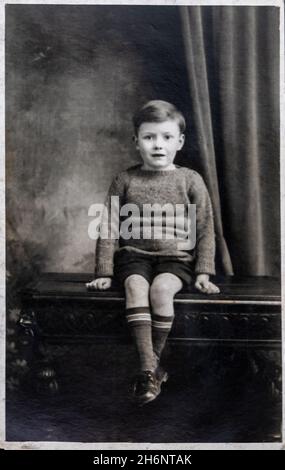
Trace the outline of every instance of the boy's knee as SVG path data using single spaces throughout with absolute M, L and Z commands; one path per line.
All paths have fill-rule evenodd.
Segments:
M 163 276 L 161 275 L 156 278 L 153 283 L 150 289 L 150 296 L 153 301 L 164 299 L 167 300 L 171 300 L 177 292 L 181 289 L 182 285 L 182 281 L 178 278 L 171 278 L 168 276 Z
M 131 296 L 140 295 L 143 293 L 148 293 L 149 289 L 149 284 L 148 282 L 143 276 L 134 274 L 136 275 L 131 275 L 127 277 L 124 283 L 125 290 L 126 294 Z
M 152 286 L 151 285 L 150 294 L 151 298 L 155 299 L 166 298 L 172 298 L 174 294 L 174 291 L 173 293 L 171 287 L 168 283 L 164 283 L 160 281 L 161 282 L 154 282 Z

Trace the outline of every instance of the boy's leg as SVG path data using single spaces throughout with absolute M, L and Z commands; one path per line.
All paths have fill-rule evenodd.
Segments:
M 150 299 L 152 311 L 152 327 L 153 349 L 158 361 L 159 361 L 174 320 L 174 313 L 173 298 L 176 293 L 181 290 L 183 283 L 181 279 L 174 274 L 165 272 L 157 275 L 152 284 L 150 290 Z
M 154 371 L 155 365 L 152 338 L 152 324 L 149 305 L 149 282 L 141 275 L 134 274 L 127 277 L 124 283 L 126 296 L 126 317 L 139 357 L 141 371 Z

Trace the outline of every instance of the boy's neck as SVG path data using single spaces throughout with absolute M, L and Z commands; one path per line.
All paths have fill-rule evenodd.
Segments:
M 145 171 L 159 172 L 164 171 L 172 171 L 176 169 L 176 165 L 174 164 L 172 164 L 165 168 L 157 168 L 149 167 L 144 164 L 142 164 L 141 169 Z

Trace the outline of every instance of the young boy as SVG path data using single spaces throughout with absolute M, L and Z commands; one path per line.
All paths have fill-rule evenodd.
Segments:
M 106 202 L 106 208 L 110 213 L 112 198 L 116 196 L 119 202 L 118 206 L 121 228 L 129 212 L 122 209 L 125 204 L 132 204 L 127 208 L 137 208 L 137 217 L 133 216 L 132 237 L 120 230 L 120 239 L 98 237 L 96 256 L 95 279 L 86 287 L 102 290 L 109 289 L 113 276 L 124 286 L 126 298 L 126 318 L 134 340 L 139 357 L 140 371 L 134 385 L 134 396 L 140 405 L 150 402 L 159 395 L 162 382 L 167 380 L 167 374 L 158 364 L 174 319 L 173 297 L 184 285 L 189 285 L 195 276 L 195 287 L 205 294 L 219 293 L 218 287 L 209 281 L 209 276 L 215 273 L 214 257 L 215 253 L 215 239 L 211 204 L 207 189 L 201 177 L 193 170 L 177 166 L 173 163 L 177 152 L 183 147 L 184 141 L 185 120 L 182 114 L 170 103 L 159 100 L 153 100 L 144 105 L 133 118 L 135 134 L 134 139 L 143 163 L 118 174 L 113 181 L 109 190 Z M 185 226 L 186 209 L 176 220 L 175 237 L 169 237 L 168 220 L 173 218 L 159 212 L 158 219 L 161 224 L 162 236 L 154 237 L 151 231 L 157 222 L 155 211 L 151 213 L 144 208 L 155 205 L 173 207 L 189 207 L 188 204 L 196 204 L 196 244 L 194 249 L 189 249 L 185 244 L 185 232 L 180 228 Z M 111 223 L 102 221 L 102 226 Z

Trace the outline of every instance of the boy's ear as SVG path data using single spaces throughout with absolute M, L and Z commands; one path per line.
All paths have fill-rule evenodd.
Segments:
M 185 140 L 185 134 L 180 134 L 179 139 L 180 147 L 179 145 L 179 150 L 181 150 L 184 144 Z
M 136 146 L 137 149 L 138 147 L 138 139 L 136 135 L 133 135 L 132 139 Z

